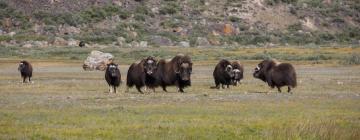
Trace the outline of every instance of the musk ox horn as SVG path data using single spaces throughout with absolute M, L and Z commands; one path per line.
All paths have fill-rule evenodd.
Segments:
M 255 71 L 259 71 L 260 69 L 260 67 L 258 65 L 255 69 Z

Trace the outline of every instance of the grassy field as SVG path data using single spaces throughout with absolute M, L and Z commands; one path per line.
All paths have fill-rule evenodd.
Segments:
M 298 48 L 294 47 L 280 48 L 224 48 L 200 49 L 196 48 L 182 49 L 155 48 L 149 49 L 132 49 L 128 48 L 108 49 L 101 50 L 113 53 L 120 64 L 124 82 L 128 64 L 146 55 L 153 55 L 164 58 L 169 58 L 179 52 L 190 53 L 194 60 L 194 65 L 192 79 L 192 87 L 185 89 L 186 93 L 177 93 L 175 87 L 169 88 L 168 94 L 158 88 L 155 93 L 138 94 L 134 88 L 125 94 L 125 85 L 121 86 L 118 94 L 109 94 L 107 85 L 104 79 L 104 72 L 98 71 L 88 72 L 81 70 L 82 61 L 92 49 L 67 48 L 35 49 L 30 50 L 10 47 L 0 49 L 0 139 L 170 139 L 296 139 L 322 139 L 326 140 L 351 139 L 356 140 L 360 138 L 360 66 L 341 65 L 349 55 L 359 53 L 360 48 Z M 294 64 L 298 74 L 298 85 L 293 94 L 283 93 L 277 93 L 276 89 L 271 90 L 267 85 L 251 76 L 252 70 L 262 57 L 270 57 Z M 237 59 L 245 63 L 245 78 L 240 86 L 227 89 L 216 90 L 208 88 L 214 84 L 211 75 L 214 65 L 221 58 Z M 22 59 L 30 59 L 34 67 L 34 84 L 22 84 L 17 68 L 17 62 Z

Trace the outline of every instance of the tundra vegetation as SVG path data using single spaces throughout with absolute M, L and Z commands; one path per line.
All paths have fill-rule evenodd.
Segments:
M 360 3 L 356 0 L 125 0 L 0 0 L 0 139 L 175 139 L 292 139 L 337 140 L 341 139 L 358 140 L 360 136 L 360 66 Z M 123 83 L 117 90 L 117 94 L 109 94 L 103 71 L 82 71 L 82 63 L 93 49 L 113 54 L 123 76 L 124 82 L 130 64 L 150 56 L 160 59 L 170 59 L 179 53 L 188 54 L 192 61 L 191 87 L 186 88 L 185 93 L 178 93 L 176 87 L 169 87 L 167 93 L 156 87 L 155 92 L 140 94 L 134 88 L 125 93 L 126 87 Z M 278 93 L 276 89 L 270 89 L 268 85 L 252 76 L 254 68 L 260 61 L 271 58 L 291 64 L 296 68 L 298 86 L 290 94 Z M 215 66 L 221 59 L 238 60 L 245 66 L 244 77 L 240 85 L 225 89 L 216 90 L 208 88 L 214 85 L 212 74 Z M 33 67 L 32 83 L 23 83 L 17 67 L 21 60 L 30 61 Z M 84 44 L 83 48 L 77 47 L 81 40 Z
M 25 49 L 16 47 L 0 47 L 0 135 L 0 139 L 352 139 L 357 140 L 360 135 L 360 115 L 359 96 L 360 67 L 356 65 L 343 65 L 353 53 L 359 53 L 359 48 L 339 47 L 323 47 L 323 49 L 299 47 L 259 48 L 191 48 L 187 49 L 179 48 L 170 49 L 161 47 L 156 49 L 121 49 L 107 48 L 100 51 L 113 53 L 124 76 L 130 64 L 150 54 L 157 58 L 171 58 L 179 52 L 191 55 L 193 63 L 192 86 L 186 89 L 185 93 L 178 93 L 176 87 L 169 87 L 167 93 L 158 88 L 155 93 L 145 94 L 139 94 L 135 89 L 125 92 L 125 85 L 119 86 L 117 94 L 109 94 L 103 71 L 96 71 L 90 72 L 81 70 L 82 62 L 91 50 L 87 48 L 70 48 L 66 49 L 52 48 Z M 276 89 L 271 90 L 265 83 L 252 77 L 253 68 L 265 57 L 277 58 L 283 62 L 291 62 L 297 70 L 298 80 L 298 87 L 294 89 L 292 95 L 285 93 L 278 93 Z M 234 59 L 240 60 L 245 67 L 244 78 L 241 85 L 227 89 L 214 90 L 209 88 L 213 83 L 212 72 L 219 58 Z M 18 61 L 26 59 L 32 62 L 34 69 L 33 84 L 22 84 L 17 68 Z

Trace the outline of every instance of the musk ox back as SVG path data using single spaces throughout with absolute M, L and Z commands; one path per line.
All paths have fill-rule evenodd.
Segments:
M 113 63 L 109 63 L 111 64 L 107 64 L 107 65 L 105 73 L 105 78 L 109 86 L 109 92 L 112 93 L 112 92 L 116 93 L 116 87 L 118 87 L 121 83 L 121 76 L 120 71 L 117 64 Z
M 26 78 L 28 78 L 28 81 L 31 82 L 31 79 L 33 70 L 32 65 L 28 62 L 24 60 L 22 62 L 21 60 L 18 67 L 18 71 L 20 71 L 21 76 L 23 80 L 23 84 L 24 83 L 26 82 Z
M 127 75 L 127 81 L 126 85 L 130 88 L 134 86 L 135 85 L 137 90 L 141 93 L 143 93 L 140 89 L 144 86 L 146 86 L 153 89 L 156 85 L 156 81 L 155 74 L 157 67 L 157 61 L 155 58 L 151 57 L 147 57 L 139 62 L 140 63 L 133 63 L 129 68 Z
M 233 61 L 231 64 L 231 65 L 233 68 L 233 75 L 232 82 L 234 86 L 238 86 L 236 85 L 241 82 L 239 81 L 243 79 L 243 75 L 244 69 L 243 65 L 241 65 L 239 61 Z
M 179 54 L 169 61 L 167 61 L 163 59 L 159 61 L 158 68 L 156 73 L 157 81 L 158 79 L 158 84 L 162 87 L 164 91 L 168 91 L 166 89 L 167 86 L 173 85 L 177 86 L 179 92 L 184 92 L 183 89 L 188 86 L 191 86 L 191 82 L 192 64 L 191 58 L 187 55 Z
M 225 84 L 226 86 L 227 84 L 228 89 L 233 77 L 233 68 L 231 64 L 228 60 L 223 59 L 218 62 L 218 63 L 215 67 L 214 71 L 213 72 L 213 76 L 215 83 L 215 87 L 211 87 L 211 88 L 215 88 L 220 89 L 220 83 L 223 89 Z
M 294 68 L 291 64 L 287 63 L 280 63 L 275 60 L 265 60 L 263 61 L 257 65 L 253 74 L 254 77 L 260 79 L 265 82 L 272 88 L 277 87 L 278 91 L 281 92 L 281 87 L 286 86 L 288 86 L 288 92 L 290 92 L 291 88 L 295 88 L 297 86 L 296 73 Z

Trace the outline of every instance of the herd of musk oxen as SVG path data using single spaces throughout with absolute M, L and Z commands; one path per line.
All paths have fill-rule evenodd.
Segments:
M 167 86 L 176 86 L 179 92 L 184 92 L 184 88 L 191 86 L 192 61 L 189 55 L 178 54 L 170 60 L 168 61 L 164 59 L 157 60 L 156 58 L 150 56 L 140 61 L 140 62 L 131 64 L 128 70 L 126 84 L 127 88 L 126 91 L 135 86 L 139 93 L 143 93 L 142 88 L 149 89 L 155 91 L 155 87 L 161 87 L 163 91 L 167 92 Z M 290 63 L 281 63 L 275 60 L 263 60 L 258 64 L 254 70 L 253 77 L 261 80 L 268 84 L 272 88 L 277 88 L 280 93 L 281 91 L 281 87 L 286 86 L 288 87 L 288 92 L 297 85 L 295 69 Z M 243 78 L 244 66 L 238 61 L 231 62 L 225 59 L 221 59 L 218 63 L 213 71 L 213 75 L 215 86 L 209 87 L 218 89 L 228 87 L 231 85 L 237 86 Z M 109 92 L 112 93 L 112 92 L 116 93 L 116 89 L 121 83 L 121 74 L 117 64 L 113 63 L 109 63 L 105 71 L 105 79 L 109 86 Z M 27 77 L 30 83 L 33 69 L 31 64 L 26 61 L 21 61 L 17 70 L 19 70 L 23 81 L 25 84 Z

